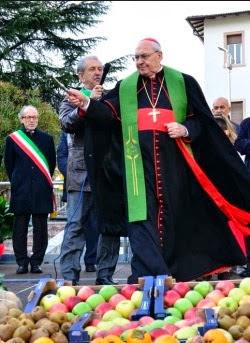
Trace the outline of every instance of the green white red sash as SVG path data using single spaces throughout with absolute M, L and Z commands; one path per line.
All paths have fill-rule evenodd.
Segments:
M 50 174 L 49 167 L 46 157 L 44 155 L 37 146 L 21 129 L 10 134 L 11 139 L 19 146 L 26 155 L 28 155 L 42 173 L 45 177 L 51 187 L 53 187 L 53 182 Z

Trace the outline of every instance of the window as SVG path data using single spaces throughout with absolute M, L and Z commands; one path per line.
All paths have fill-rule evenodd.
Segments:
M 239 125 L 243 118 L 243 101 L 234 101 L 236 102 L 231 102 L 231 120 Z
M 236 65 L 234 64 L 243 64 L 243 57 L 242 46 L 243 40 L 242 33 L 237 33 L 233 34 L 227 34 L 226 36 L 226 40 L 227 50 L 229 51 L 229 55 L 231 58 L 231 60 L 227 62 L 230 64 Z

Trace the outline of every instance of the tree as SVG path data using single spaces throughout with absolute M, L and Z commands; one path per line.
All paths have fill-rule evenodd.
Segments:
M 23 106 L 29 104 L 34 106 L 37 108 L 40 115 L 39 122 L 39 128 L 46 131 L 52 135 L 55 139 L 56 142 L 60 132 L 60 127 L 58 118 L 57 114 L 51 105 L 42 101 L 40 96 L 38 90 L 31 90 L 25 92 L 17 87 L 10 83 L 0 82 L 0 128 L 1 126 L 0 135 L 0 163 L 2 158 L 5 143 L 5 139 L 7 136 L 9 134 L 20 127 L 20 123 L 17 115 Z M 5 180 L 7 179 L 5 171 L 2 164 L 0 168 L 0 180 Z
M 91 49 L 99 42 L 105 38 L 101 37 L 92 37 L 84 38 L 85 31 L 91 27 L 97 25 L 100 21 L 98 18 L 106 14 L 109 8 L 109 2 L 105 1 L 19 1 L 14 1 L 2 0 L 0 6 L 0 78 L 1 80 L 10 82 L 22 89 L 34 89 L 39 87 L 41 95 L 45 101 L 50 102 L 56 107 L 62 99 L 62 95 L 60 90 L 51 77 L 53 75 L 57 77 L 66 85 L 77 86 L 78 82 L 74 75 L 73 65 L 79 57 L 88 54 Z M 111 62 L 112 64 L 110 75 L 116 71 L 124 69 L 124 63 L 128 57 L 124 57 Z

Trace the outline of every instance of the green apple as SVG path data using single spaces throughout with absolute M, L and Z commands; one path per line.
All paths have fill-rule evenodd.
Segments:
M 193 289 L 198 292 L 204 297 L 210 292 L 213 290 L 213 286 L 207 281 L 203 281 L 199 282 L 199 283 L 195 285 Z
M 110 310 L 105 313 L 104 314 L 102 318 L 102 321 L 110 321 L 116 318 L 121 318 L 122 316 L 118 311 L 114 310 Z
M 238 306 L 238 304 L 236 300 L 235 300 L 231 297 L 225 297 L 221 299 L 220 299 L 218 303 L 219 308 L 220 307 L 224 307 L 228 308 L 233 312 L 237 310 Z
M 105 300 L 101 294 L 94 294 L 90 296 L 86 301 L 87 304 L 93 309 L 94 309 L 100 304 L 105 302 Z
M 137 291 L 134 291 L 132 295 L 130 300 L 132 301 L 136 308 L 139 308 L 141 305 L 143 296 L 143 292 L 139 290 L 135 290 Z
M 189 299 L 185 298 L 181 298 L 179 299 L 175 302 L 174 307 L 178 309 L 183 315 L 188 309 L 193 308 L 193 304 L 192 303 Z
M 104 285 L 104 287 L 103 285 L 99 291 L 99 294 L 102 295 L 102 296 L 107 302 L 114 294 L 118 293 L 117 287 L 116 289 L 113 285 Z
M 111 329 L 114 325 L 113 322 L 109 321 L 101 321 L 97 324 L 97 328 L 101 330 L 107 330 Z
M 84 331 L 88 331 L 87 332 L 89 336 L 91 340 L 93 336 L 96 331 L 97 331 L 97 327 L 93 326 L 88 326 L 84 328 Z
M 169 324 L 173 324 L 180 320 L 181 319 L 172 315 L 169 315 L 164 318 L 164 322 Z
M 72 312 L 74 315 L 78 315 L 81 316 L 86 313 L 91 311 L 92 309 L 90 305 L 85 302 L 81 302 L 77 304 L 76 304 L 72 310 Z
M 61 303 L 61 301 L 59 297 L 57 295 L 53 294 L 48 294 L 44 296 L 43 296 L 40 302 L 40 305 L 43 306 L 46 311 L 50 311 L 48 310 L 55 304 Z
M 124 318 L 129 318 L 134 310 L 135 308 L 134 303 L 130 300 L 122 300 L 124 301 L 120 301 L 116 306 L 115 310 L 119 312 Z
M 200 292 L 199 292 L 195 290 L 191 290 L 189 291 L 185 294 L 185 298 L 189 299 L 193 305 L 194 306 L 196 306 L 201 299 L 203 299 L 203 297 Z
M 246 294 L 246 293 L 243 289 L 239 288 L 234 288 L 230 290 L 228 294 L 228 297 L 232 297 L 238 304 L 239 302 Z
M 75 296 L 76 294 L 76 290 L 71 286 L 62 286 L 57 289 L 56 295 L 60 298 L 61 302 L 64 302 L 64 300 L 71 296 Z
M 149 330 L 150 331 L 155 330 L 153 329 L 162 328 L 165 324 L 166 326 L 166 322 L 167 321 L 163 320 L 157 319 L 159 320 L 154 320 L 152 323 L 148 324 Z
M 243 290 L 248 295 L 250 295 L 250 277 L 245 277 L 247 278 L 242 279 L 239 285 L 239 288 Z
M 190 326 L 188 327 L 189 326 L 181 328 L 174 333 L 174 337 L 175 337 L 179 340 L 186 340 L 197 335 L 198 333 L 197 329 L 194 327 Z
M 173 316 L 177 318 L 182 319 L 182 314 L 177 308 L 171 307 L 169 308 L 167 308 L 166 311 L 166 316 L 172 315 Z
M 123 326 L 130 323 L 130 320 L 129 320 L 125 318 L 121 317 L 122 318 L 114 318 L 112 321 L 112 323 L 118 326 Z

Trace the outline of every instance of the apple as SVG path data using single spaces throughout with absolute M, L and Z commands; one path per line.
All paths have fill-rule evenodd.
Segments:
M 112 285 L 104 285 L 104 287 L 103 285 L 99 291 L 99 293 L 107 302 L 113 295 L 118 293 L 117 288 L 116 288 Z
M 186 319 L 186 320 L 195 318 L 200 317 L 202 309 L 201 311 L 199 308 L 195 307 L 192 308 L 186 311 L 184 315 L 184 319 Z
M 178 329 L 181 328 L 189 326 L 189 321 L 184 319 L 180 320 L 175 323 L 175 325 Z
M 139 321 L 128 321 L 130 322 L 122 326 L 124 329 L 124 330 L 137 328 L 139 325 Z
M 220 299 L 224 298 L 226 296 L 221 292 L 222 291 L 218 289 L 214 289 L 214 290 L 208 293 L 206 297 L 208 299 L 210 299 L 217 305 Z
M 234 283 L 230 280 L 222 280 L 220 281 L 216 284 L 215 289 L 221 290 L 222 293 L 226 296 L 228 295 L 229 291 L 235 287 Z
M 64 303 L 67 307 L 69 311 L 72 311 L 73 307 L 77 304 L 83 300 L 79 297 L 75 295 L 76 296 L 71 296 L 65 299 L 64 302 Z
M 90 287 L 88 286 L 80 286 L 82 287 L 78 290 L 77 295 L 79 297 L 84 301 L 93 294 L 96 292 Z
M 198 304 L 195 306 L 199 309 L 212 308 L 216 306 L 216 305 L 213 301 L 213 300 L 209 298 L 205 298 L 205 299 L 200 300 Z
M 87 298 L 86 303 L 93 309 L 94 309 L 100 304 L 105 302 L 105 300 L 101 294 L 92 294 L 91 296 Z
M 174 307 L 176 308 L 183 314 L 189 309 L 193 307 L 193 305 L 189 299 L 185 298 L 181 298 L 179 299 L 175 302 Z
M 190 287 L 188 283 L 186 282 L 179 282 L 177 283 L 176 283 L 172 289 L 176 291 L 183 297 L 184 297 L 186 293 L 190 290 Z
M 130 300 L 132 301 L 135 306 L 135 308 L 139 308 L 141 305 L 143 296 L 143 292 L 139 290 L 135 290 L 137 291 L 134 291 L 132 295 Z
M 123 300 L 118 303 L 115 308 L 124 318 L 129 318 L 134 310 L 136 308 L 131 300 Z
M 88 324 L 91 326 L 97 326 L 98 324 L 101 320 L 98 318 L 93 318 Z
M 213 288 L 211 284 L 207 281 L 200 281 L 202 282 L 197 282 L 199 283 L 195 285 L 193 289 L 196 291 L 197 291 L 204 297 L 210 292 L 214 289 Z
M 60 298 L 61 302 L 64 302 L 65 299 L 71 296 L 77 295 L 76 294 L 76 290 L 71 286 L 62 286 L 57 289 L 56 295 Z
M 50 311 L 48 310 L 55 304 L 61 303 L 61 301 L 59 297 L 60 296 L 58 296 L 54 294 L 48 294 L 44 296 L 43 296 L 40 302 L 40 305 L 43 306 L 46 311 Z
M 183 327 L 178 330 L 174 333 L 174 337 L 175 337 L 179 340 L 186 340 L 192 337 L 197 335 L 198 334 L 197 329 L 191 326 L 192 327 Z
M 172 315 L 169 315 L 164 318 L 164 322 L 170 324 L 174 324 L 181 319 Z
M 182 319 L 182 314 L 177 308 L 171 307 L 169 308 L 167 308 L 166 311 L 166 316 L 172 315 L 173 316 L 177 318 Z
M 117 325 L 116 327 L 116 325 L 114 326 L 109 330 L 109 334 L 114 335 L 119 337 L 122 333 L 124 330 L 124 328 L 120 326 Z
M 239 305 L 240 300 L 246 295 L 246 293 L 243 289 L 239 288 L 234 288 L 230 290 L 228 294 L 228 297 L 232 297 Z
M 160 319 L 158 319 L 154 320 L 152 323 L 151 322 L 148 326 L 150 332 L 155 329 L 160 328 L 162 328 L 166 323 L 165 321 Z M 170 324 L 172 324 L 171 322 Z
M 155 340 L 155 339 L 163 335 L 166 335 L 167 334 L 166 330 L 165 330 L 162 328 L 155 328 L 157 329 L 152 329 L 154 330 L 150 331 L 150 335 L 153 340 L 154 342 Z
M 113 309 L 113 306 L 108 302 L 103 302 L 105 303 L 100 303 L 95 309 L 95 315 L 99 317 L 102 317 L 104 313 L 106 313 L 108 311 Z
M 185 295 L 185 298 L 189 299 L 194 306 L 196 306 L 197 305 L 199 301 L 203 299 L 203 297 L 198 291 L 194 290 L 192 290 L 188 291 Z
M 170 307 L 174 305 L 177 300 L 181 298 L 180 294 L 176 291 L 174 290 L 167 290 L 169 291 L 165 292 L 164 297 L 164 303 L 166 307 Z
M 107 336 L 109 331 L 108 330 L 98 329 L 98 327 L 94 334 L 92 338 L 94 339 L 99 338 L 103 338 Z
M 131 322 L 127 319 L 122 317 L 120 319 L 119 317 L 114 319 L 113 318 L 112 322 L 114 325 L 121 326 L 123 327 L 130 323 Z
M 50 307 L 49 312 L 50 313 L 64 312 L 66 313 L 68 312 L 68 308 L 65 304 L 61 303 L 56 303 Z
M 111 321 L 116 318 L 122 317 L 120 313 L 118 311 L 114 310 L 110 310 L 105 313 L 104 314 L 102 318 L 103 321 Z
M 101 321 L 97 324 L 97 328 L 101 330 L 107 330 L 107 331 L 111 329 L 114 325 L 112 322 L 108 321 Z
M 72 320 L 76 317 L 72 312 L 68 312 L 66 313 L 67 317 L 68 322 L 69 321 L 74 321 Z
M 114 309 L 116 306 L 120 301 L 127 300 L 124 296 L 118 293 L 114 295 L 109 299 L 109 302 L 112 306 Z
M 135 329 L 130 329 L 123 331 L 121 335 L 120 336 L 121 340 L 124 342 L 126 342 L 128 337 L 134 330 Z
M 72 310 L 72 312 L 73 314 L 81 316 L 86 313 L 91 311 L 92 309 L 90 305 L 88 303 L 84 302 L 79 302 L 81 303 L 76 304 Z
M 84 328 L 84 331 L 88 331 L 87 332 L 91 340 L 93 338 L 94 334 L 97 330 L 97 327 L 93 326 L 88 326 Z
M 154 320 L 155 319 L 150 316 L 142 316 L 139 320 L 139 322 L 138 320 L 140 326 L 148 325 L 149 324 L 154 321 Z
M 243 290 L 248 295 L 250 295 L 250 277 L 245 277 L 247 278 L 242 279 L 239 285 L 239 288 Z
M 247 295 L 243 296 L 243 298 L 239 301 L 239 305 L 241 305 L 245 303 L 250 303 L 250 295 Z
M 219 301 L 218 304 L 219 307 L 224 307 L 228 308 L 233 312 L 237 310 L 238 306 L 238 304 L 236 300 L 235 300 L 231 297 L 225 297 Z
M 165 329 L 167 334 L 172 336 L 174 333 L 174 332 L 178 330 L 178 327 L 176 325 L 172 324 L 167 324 L 162 327 L 164 329 L 164 331 Z
M 131 299 L 132 294 L 137 290 L 138 290 L 138 287 L 136 285 L 132 284 L 127 284 L 125 285 L 121 288 L 120 293 L 122 295 L 127 299 Z

